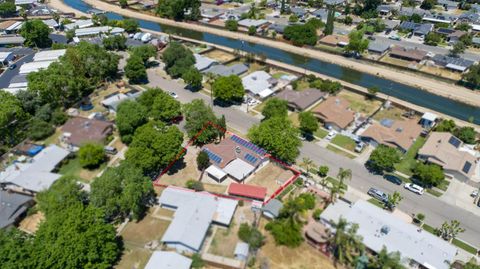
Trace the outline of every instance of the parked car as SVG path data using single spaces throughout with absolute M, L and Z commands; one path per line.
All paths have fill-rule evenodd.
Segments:
M 397 185 L 401 185 L 403 183 L 401 179 L 398 177 L 390 174 L 386 174 L 385 176 L 384 174 L 384 177 L 386 180 L 391 182 Z
M 369 195 L 378 200 L 382 202 L 387 202 L 388 200 L 388 195 L 381 191 L 375 188 L 370 188 L 367 193 Z
M 17 65 L 16 64 L 12 64 L 8 66 L 8 69 L 12 70 L 16 68 Z
M 404 188 L 413 192 L 417 194 L 422 195 L 425 191 L 425 189 L 415 184 L 411 183 L 405 183 Z
M 338 132 L 334 130 L 331 130 L 326 137 L 327 140 L 331 140 L 336 136 Z
M 389 36 L 389 39 L 394 40 L 400 41 L 402 39 L 398 36 L 396 35 L 393 35 Z
M 177 94 L 173 92 L 169 92 L 170 96 L 171 96 L 175 99 L 179 98 L 178 97 L 178 95 Z
M 359 153 L 364 149 L 365 145 L 363 142 L 358 142 L 357 144 L 356 142 L 355 152 L 358 152 Z
M 104 149 L 105 153 L 112 155 L 118 154 L 116 153 L 118 152 L 117 149 L 115 147 L 107 146 L 105 146 Z
M 469 195 L 474 198 L 478 196 L 478 190 L 476 190 L 472 191 L 473 192 Z

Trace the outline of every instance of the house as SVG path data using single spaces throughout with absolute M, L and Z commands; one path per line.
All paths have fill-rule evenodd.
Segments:
M 379 5 L 377 8 L 379 15 L 384 16 L 388 16 L 392 15 L 393 12 L 399 9 L 399 7 L 395 5 Z
M 26 75 L 33 72 L 37 72 L 42 69 L 46 69 L 55 61 L 40 61 L 38 62 L 32 62 L 26 63 L 20 66 L 19 73 L 19 74 L 23 74 Z
M 91 27 L 95 25 L 93 21 L 90 19 L 81 19 L 72 23 L 64 25 L 65 32 L 66 31 L 68 31 L 77 29 L 81 29 Z
M 261 201 L 263 202 L 266 196 L 267 192 L 267 188 L 252 185 L 235 183 L 231 183 L 229 186 L 228 190 L 228 194 L 233 196 Z
M 436 114 L 429 112 L 425 112 L 420 120 L 419 124 L 423 126 L 422 127 L 426 129 L 430 129 L 433 128 L 436 124 L 438 117 Z
M 327 6 L 333 6 L 344 5 L 346 1 L 347 0 L 325 0 L 323 3 Z
M 23 23 L 24 22 L 19 21 L 9 20 L 1 22 L 0 23 L 0 32 L 2 32 L 5 34 L 13 34 L 15 33 L 22 27 Z
M 265 157 L 266 151 L 246 140 L 235 135 L 232 135 L 215 144 L 214 143 L 203 146 L 202 150 L 208 154 L 212 166 L 215 166 L 223 172 L 223 173 L 212 168 L 211 170 L 207 169 L 209 173 L 216 181 L 221 182 L 225 177 L 225 173 L 237 181 L 242 181 L 269 160 Z
M 16 94 L 18 91 L 23 90 L 27 90 L 28 83 L 27 79 L 27 75 L 23 74 L 19 74 L 19 75 L 14 76 L 10 81 L 8 88 L 4 89 L 4 90 L 9 92 L 13 94 Z
M 63 133 L 61 138 L 63 142 L 69 145 L 76 147 L 80 147 L 82 144 L 91 142 L 96 143 L 103 144 L 106 140 L 108 136 L 112 134 L 113 130 L 113 123 L 106 121 L 91 119 L 80 117 L 73 117 L 68 120 L 62 127 L 61 129 Z
M 234 75 L 239 76 L 247 72 L 249 67 L 244 64 L 238 63 L 240 64 L 236 64 L 229 66 L 228 66 L 221 64 L 214 65 L 207 69 L 202 71 L 202 73 L 207 74 L 209 73 L 214 75 L 215 76 L 227 76 Z
M 191 269 L 192 260 L 186 257 L 175 252 L 163 251 L 154 251 L 151 256 L 144 269 Z
M 385 25 L 385 30 L 388 31 L 390 30 L 391 31 L 399 26 L 401 22 L 398 20 L 383 20 L 383 22 Z
M 326 128 L 330 129 L 334 129 L 338 131 L 346 129 L 355 119 L 355 112 L 350 109 L 350 102 L 345 99 L 341 97 L 335 96 L 331 96 L 321 103 L 315 108 L 312 110 L 313 114 L 319 118 L 324 124 Z
M 25 40 L 23 37 L 19 36 L 0 36 L 0 47 L 11 46 L 22 46 Z
M 468 33 L 466 32 L 449 28 L 440 28 L 435 31 L 435 32 L 443 36 L 449 44 L 453 44 L 459 41 L 461 37 Z
M 443 168 L 445 173 L 462 181 L 468 181 L 475 173 L 475 171 L 478 161 L 475 156 L 471 154 L 467 149 L 461 148 L 463 144 L 461 140 L 449 133 L 445 132 L 432 132 L 423 146 L 418 153 L 418 159 L 439 165 Z
M 119 35 L 125 32 L 124 28 L 105 26 L 99 26 L 97 27 L 91 27 L 87 28 L 75 29 L 75 36 L 77 37 L 94 36 L 102 34 L 117 35 Z
M 308 13 L 309 12 L 305 9 L 301 7 L 294 7 L 290 8 L 290 10 L 291 14 L 295 14 L 299 19 L 303 19 Z
M 413 119 L 403 120 L 396 120 L 384 119 L 379 122 L 374 122 L 360 135 L 362 139 L 375 146 L 381 145 L 380 144 L 399 149 L 400 151 L 405 152 L 409 149 L 421 133 L 423 129 L 421 125 L 417 124 L 417 121 Z
M 117 92 L 106 96 L 104 100 L 100 102 L 105 108 L 109 109 L 110 112 L 115 112 L 117 109 L 120 103 L 127 100 L 133 100 L 135 99 L 142 94 L 142 92 L 135 90 L 130 90 L 129 92 L 123 93 Z
M 26 212 L 33 203 L 33 197 L 16 193 L 10 191 L 0 190 L 0 230 L 15 225 Z
M 317 89 L 306 89 L 302 91 L 297 91 L 290 89 L 285 89 L 276 95 L 277 98 L 288 101 L 288 107 L 293 111 L 301 111 L 305 110 L 314 104 L 323 99 L 327 94 Z
M 288 25 L 286 24 L 272 23 L 274 24 L 269 25 L 269 30 L 273 31 L 277 32 L 275 33 L 283 34 L 285 29 Z
M 56 145 L 50 145 L 37 154 L 33 158 L 29 158 L 26 162 L 15 162 L 4 170 L 0 172 L 0 185 L 4 186 L 4 188 L 19 192 L 23 192 L 31 194 L 39 192 L 47 189 L 62 175 L 51 172 L 57 168 L 57 167 L 70 153 L 70 152 Z
M 368 51 L 369 53 L 382 55 L 387 52 L 390 48 L 390 44 L 386 42 L 376 41 L 372 41 L 374 42 L 370 42 L 368 46 Z
M 217 61 L 201 55 L 199 54 L 194 54 L 195 61 L 195 65 L 194 65 L 197 70 L 201 72 L 215 65 L 219 63 Z
M 243 242 L 238 242 L 236 245 L 234 252 L 235 258 L 242 261 L 246 261 L 248 257 L 249 251 L 249 246 L 247 243 Z
M 457 248 L 446 241 L 432 234 L 421 229 L 417 226 L 406 222 L 401 218 L 368 202 L 363 200 L 358 200 L 352 206 L 341 200 L 333 204 L 329 205 L 321 214 L 321 221 L 327 220 L 325 223 L 327 227 L 332 228 L 331 223 L 338 223 L 340 217 L 345 219 L 349 223 L 353 223 L 358 225 L 357 235 L 361 237 L 366 248 L 375 253 L 379 253 L 384 246 L 389 253 L 395 252 L 399 252 L 401 256 L 401 261 L 407 268 L 426 268 L 449 269 L 451 264 L 455 259 Z
M 14 52 L 5 51 L 7 52 L 0 52 L 0 65 L 5 66 L 7 66 L 9 63 L 10 62 L 14 60 L 15 56 L 13 53 Z
M 430 14 L 430 12 L 426 10 L 420 9 L 422 8 L 410 7 L 403 7 L 398 11 L 398 15 L 401 16 L 406 16 L 410 17 L 414 14 L 420 15 L 422 18 L 425 14 L 426 15 Z
M 261 98 L 265 98 L 273 94 L 272 87 L 277 84 L 277 80 L 271 76 L 271 75 L 264 71 L 256 71 L 242 78 L 242 83 L 245 89 L 254 95 L 256 95 Z
M 437 65 L 441 67 L 449 69 L 454 71 L 463 72 L 467 71 L 475 62 L 459 57 L 453 57 L 445 55 L 436 54 L 432 59 L 433 62 Z
M 329 35 L 325 36 L 319 40 L 319 43 L 325 45 L 334 47 L 338 46 L 343 47 L 349 44 L 349 37 L 344 35 L 340 35 L 332 34 L 334 35 Z
M 433 23 L 439 23 L 450 24 L 454 24 L 458 19 L 458 17 L 452 15 L 442 14 L 431 14 L 423 17 L 422 20 L 425 21 Z
M 208 22 L 211 21 L 218 19 L 224 14 L 224 11 L 214 8 L 210 8 L 206 9 L 201 9 L 201 16 L 204 20 Z
M 248 29 L 251 27 L 255 27 L 257 30 L 257 32 L 262 29 L 268 26 L 269 25 L 269 21 L 262 19 L 258 20 L 252 19 L 245 19 L 238 21 L 238 27 L 243 27 L 244 29 Z
M 417 48 L 409 48 L 398 46 L 394 46 L 391 50 L 389 56 L 409 61 L 414 61 L 419 62 L 423 60 L 427 57 L 428 53 L 427 51 L 421 50 Z
M 36 0 L 15 0 L 15 4 L 16 6 L 25 5 L 31 5 L 36 4 L 39 2 Z
M 313 12 L 312 11 L 312 15 L 319 19 L 321 19 L 322 22 L 326 23 L 327 21 L 328 13 L 327 9 L 321 8 L 322 9 L 318 9 Z
M 399 25 L 400 29 L 405 30 L 410 30 L 413 34 L 414 36 L 425 37 L 429 32 L 433 30 L 434 26 L 433 24 L 427 23 L 417 23 L 409 21 L 404 21 Z
M 459 3 L 454 1 L 448 0 L 437 0 L 437 5 L 438 5 L 442 6 L 445 10 L 446 11 L 451 11 L 457 9 Z
M 61 25 L 59 25 L 58 22 L 53 19 L 46 19 L 48 20 L 43 20 L 43 23 L 49 27 L 50 29 L 54 30 L 59 29 L 57 28 Z
M 47 50 L 38 52 L 34 54 L 33 60 L 34 62 L 47 61 L 55 61 L 59 59 L 61 57 L 65 55 L 66 51 L 66 49 L 60 49 L 58 50 Z
M 191 190 L 182 189 L 170 186 L 164 190 L 158 200 L 161 207 L 175 211 L 172 221 L 160 241 L 170 248 L 175 248 L 177 252 L 198 253 L 202 246 L 211 224 L 225 226 L 229 226 L 232 219 L 238 203 L 236 200 L 218 197 L 206 192 L 195 192 Z
M 271 199 L 264 205 L 262 209 L 263 215 L 267 217 L 267 218 L 274 219 L 278 217 L 282 208 L 283 208 L 283 203 L 277 199 Z

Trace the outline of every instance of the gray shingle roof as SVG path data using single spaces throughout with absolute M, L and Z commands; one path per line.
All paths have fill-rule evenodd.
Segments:
M 271 199 L 268 203 L 264 205 L 262 210 L 269 213 L 276 218 L 279 214 L 283 206 L 282 202 L 276 199 Z
M 213 75 L 222 76 L 236 75 L 238 76 L 248 71 L 248 67 L 246 65 L 242 64 L 236 64 L 231 66 L 227 66 L 220 64 L 219 65 L 215 65 L 203 71 L 202 73 L 212 73 Z
M 14 223 L 16 219 L 28 209 L 27 204 L 32 201 L 32 197 L 11 192 L 0 190 L 0 229 L 8 226 Z
M 368 46 L 368 50 L 372 52 L 379 53 L 383 53 L 389 49 L 391 45 L 385 42 L 375 41 L 374 42 L 370 42 Z

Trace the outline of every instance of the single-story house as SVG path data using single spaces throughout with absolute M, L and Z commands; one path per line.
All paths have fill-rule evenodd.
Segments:
M 246 140 L 235 135 L 226 138 L 216 144 L 214 143 L 203 146 L 202 150 L 208 154 L 212 166 L 216 166 L 218 169 L 208 168 L 208 174 L 214 179 L 219 182 L 223 181 L 225 178 L 225 173 L 237 181 L 242 181 L 256 170 L 269 159 L 265 157 L 266 151 Z
M 476 157 L 462 148 L 463 142 L 459 139 L 451 134 L 446 132 L 432 132 L 423 146 L 418 153 L 418 159 L 439 165 L 443 168 L 445 173 L 458 179 L 458 180 L 465 181 L 469 180 L 475 173 L 476 168 L 478 161 Z
M 33 197 L 16 193 L 10 191 L 0 190 L 0 229 L 6 228 L 15 225 L 26 212 L 33 203 Z
M 378 11 L 379 15 L 384 16 L 391 16 L 394 11 L 399 9 L 399 7 L 395 5 L 390 5 L 382 4 L 384 5 L 379 5 L 376 10 Z
M 290 11 L 293 15 L 294 14 L 299 18 L 301 19 L 308 14 L 308 11 L 305 9 L 301 7 L 292 7 L 291 9 L 290 7 Z
M 213 8 L 204 8 L 206 9 L 201 9 L 201 16 L 204 20 L 209 21 L 215 20 L 221 17 L 225 12 L 219 9 Z
M 385 42 L 378 41 L 374 41 L 369 43 L 368 48 L 369 53 L 378 54 L 382 55 L 387 52 L 390 48 L 390 44 L 389 44 Z
M 319 42 L 321 44 L 334 47 L 338 46 L 343 47 L 349 44 L 349 37 L 344 35 L 340 35 L 332 34 L 333 35 L 328 35 L 320 39 Z
M 60 49 L 58 50 L 47 50 L 38 52 L 34 54 L 33 60 L 34 62 L 47 61 L 55 61 L 59 59 L 61 57 L 65 55 L 66 51 L 66 49 Z
M 270 24 L 269 21 L 262 19 L 257 20 L 255 19 L 245 19 L 238 21 L 238 27 L 243 27 L 244 29 L 248 29 L 253 26 L 254 27 L 259 31 L 261 29 L 268 26 Z
M 479 14 L 475 12 L 469 11 L 470 12 L 465 12 L 459 15 L 458 21 L 456 22 L 460 22 L 473 23 L 478 22 L 480 19 L 480 14 Z
M 22 46 L 25 40 L 22 36 L 0 36 L 0 47 L 11 46 Z
M 20 21 L 8 20 L 9 21 L 4 21 L 0 22 L 0 32 L 2 32 L 5 34 L 13 34 L 17 32 L 21 27 L 23 24 L 24 23 Z
M 94 26 L 94 22 L 90 19 L 81 19 L 72 23 L 64 25 L 65 32 L 70 30 L 86 28 Z
M 277 32 L 275 33 L 283 34 L 285 29 L 288 25 L 286 24 L 272 23 L 274 24 L 269 25 L 269 30 L 273 31 Z
M 246 261 L 248 257 L 249 251 L 249 246 L 247 243 L 243 242 L 238 242 L 236 245 L 234 252 L 235 258 L 242 261 Z
M 425 21 L 433 23 L 437 23 L 454 24 L 458 19 L 458 17 L 452 15 L 442 14 L 430 14 L 432 15 L 427 15 L 422 18 L 423 21 Z
M 400 29 L 412 31 L 413 35 L 417 36 L 424 37 L 431 31 L 433 30 L 434 26 L 433 24 L 427 23 L 417 23 L 410 21 L 405 21 L 400 24 Z
M 106 121 L 91 119 L 80 117 L 71 118 L 63 125 L 61 129 L 63 133 L 61 138 L 62 142 L 75 147 L 80 147 L 82 144 L 90 142 L 103 144 L 106 140 L 108 136 L 112 134 L 113 130 L 113 123 Z
M 131 90 L 131 91 L 124 93 L 117 92 L 113 94 L 106 96 L 105 98 L 101 103 L 104 107 L 108 109 L 112 112 L 115 112 L 117 109 L 119 104 L 124 101 L 129 100 L 133 100 L 135 99 L 142 94 L 142 92 L 135 90 Z
M 418 7 L 403 7 L 398 11 L 398 15 L 401 16 L 406 16 L 410 17 L 414 14 L 417 14 L 423 17 L 425 15 L 431 14 L 430 13 L 430 12 L 426 10 L 424 10 Z
M 338 131 L 346 129 L 350 124 L 354 122 L 355 118 L 355 112 L 350 109 L 350 102 L 342 97 L 335 96 L 331 96 L 321 103 L 315 108 L 312 110 L 313 114 L 319 118 L 324 124 L 326 128 L 330 129 L 334 129 Z
M 192 260 L 176 252 L 164 251 L 154 251 L 151 256 L 144 269 L 191 269 Z
M 39 2 L 36 0 L 15 0 L 15 4 L 16 6 L 25 5 L 31 5 L 36 4 Z
M 194 54 L 195 61 L 195 65 L 194 65 L 197 70 L 201 72 L 219 63 L 217 61 L 207 57 L 203 56 L 199 54 Z
M 51 29 L 56 30 L 54 29 L 58 29 L 59 25 L 60 26 L 58 23 L 58 22 L 53 19 L 49 19 L 41 21 Z
M 247 72 L 249 67 L 244 64 L 238 63 L 240 64 L 236 64 L 228 66 L 221 64 L 214 65 L 209 68 L 202 71 L 202 73 L 206 74 L 210 73 L 216 76 L 226 76 L 235 75 L 239 76 Z
M 267 193 L 267 188 L 263 187 L 245 184 L 233 183 L 232 182 L 229 186 L 228 191 L 227 191 L 229 195 L 235 196 L 243 198 L 252 199 L 260 201 L 264 201 L 265 198 Z
M 420 135 L 423 129 L 421 125 L 417 124 L 417 121 L 413 119 L 405 120 L 396 120 L 384 119 L 379 122 L 374 122 L 360 135 L 363 140 L 367 141 L 374 146 L 381 144 L 401 150 L 402 152 L 406 152 L 413 144 L 418 136 Z
M 459 3 L 460 2 L 457 2 L 449 0 L 437 0 L 437 5 L 443 6 L 442 7 L 446 10 L 444 11 L 449 11 L 454 10 L 458 7 Z
M 273 94 L 272 87 L 277 84 L 277 80 L 268 73 L 264 71 L 256 71 L 242 78 L 242 83 L 245 89 L 250 92 L 254 95 L 258 96 L 261 98 L 265 98 Z
M 409 61 L 414 61 L 419 62 L 423 60 L 427 57 L 428 53 L 427 51 L 421 50 L 417 48 L 408 48 L 400 46 L 393 46 L 390 51 L 389 56 Z
M 218 197 L 206 192 L 197 192 L 170 186 L 164 190 L 158 200 L 161 207 L 175 211 L 172 221 L 160 241 L 170 248 L 175 248 L 177 252 L 196 253 L 200 251 L 211 224 L 215 224 L 229 227 L 238 203 L 236 200 Z
M 450 44 L 453 44 L 459 41 L 461 37 L 462 37 L 467 34 L 467 32 L 453 29 L 449 28 L 440 28 L 435 31 L 435 32 L 445 37 L 446 41 Z
M 280 200 L 276 199 L 271 199 L 264 205 L 262 209 L 263 215 L 267 217 L 267 218 L 274 219 L 278 217 L 282 208 L 283 208 L 283 204 Z
M 399 26 L 401 22 L 400 20 L 383 20 L 384 25 L 385 23 L 385 28 L 386 32 L 388 30 L 392 30 Z
M 429 112 L 425 112 L 420 120 L 419 125 L 420 123 L 423 127 L 424 128 L 428 129 L 433 128 L 436 124 L 438 117 L 436 114 Z
M 2 171 L 0 171 L 0 185 L 4 186 L 4 188 L 15 191 L 28 193 L 30 194 L 39 192 L 47 189 L 62 175 L 51 172 L 57 168 L 57 167 L 70 153 L 70 152 L 56 145 L 50 145 L 44 149 L 26 162 L 15 162 Z
M 385 247 L 389 253 L 394 252 L 399 252 L 401 256 L 401 261 L 406 267 L 415 268 L 425 268 L 448 269 L 454 260 L 457 252 L 457 248 L 443 239 L 421 229 L 417 226 L 407 222 L 402 218 L 378 207 L 364 200 L 359 200 L 352 205 L 348 205 L 345 201 L 340 200 L 334 204 L 329 205 L 321 214 L 321 221 L 327 220 L 326 225 L 334 231 L 334 227 L 330 226 L 330 223 L 338 223 L 340 218 L 344 218 L 348 223 L 353 223 L 358 225 L 357 235 L 361 237 L 363 243 L 367 249 L 377 254 Z
M 6 51 L 8 52 L 0 52 L 0 65 L 5 66 L 9 64 L 9 62 L 13 61 L 15 57 L 16 56 L 12 53 L 14 52 L 10 52 Z
M 20 68 L 19 73 L 22 74 L 26 75 L 33 72 L 36 72 L 42 69 L 46 69 L 55 61 L 40 61 L 38 62 L 32 62 L 26 63 L 20 66 Z
M 347 0 L 324 0 L 323 3 L 328 6 L 333 6 L 344 5 L 346 1 Z
M 328 15 L 328 13 L 327 9 L 321 8 L 322 9 L 318 9 L 313 12 L 312 11 L 312 15 L 319 19 L 321 19 L 322 22 L 326 23 Z
M 103 26 L 100 26 L 96 27 L 91 27 L 87 28 L 75 29 L 75 36 L 77 37 L 94 36 L 102 34 L 118 35 L 123 33 L 126 31 L 122 28 L 118 27 Z
M 455 71 L 464 72 L 468 70 L 474 63 L 473 61 L 458 57 L 453 57 L 445 55 L 436 54 L 432 59 L 436 65 Z
M 285 89 L 276 95 L 277 98 L 285 100 L 288 102 L 288 106 L 291 110 L 296 111 L 301 111 L 305 110 L 311 106 L 325 97 L 326 93 L 321 91 L 317 89 L 308 89 L 301 91 L 297 91 L 289 89 Z

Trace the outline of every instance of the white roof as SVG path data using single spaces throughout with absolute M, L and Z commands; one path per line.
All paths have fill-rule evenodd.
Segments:
M 68 156 L 70 152 L 56 145 L 50 145 L 33 157 L 31 161 L 24 163 L 16 163 L 11 165 L 4 171 L 0 172 L 0 182 L 9 183 L 16 185 L 28 190 L 38 192 L 49 188 L 61 175 L 55 173 L 51 173 L 60 162 Z
M 446 66 L 446 68 L 454 70 L 463 72 L 467 70 L 469 68 L 467 67 L 458 65 L 450 63 L 449 62 Z
M 236 245 L 235 249 L 234 254 L 237 255 L 247 256 L 249 251 L 249 245 L 247 243 L 243 242 L 238 242 Z
M 266 89 L 264 90 L 257 94 L 262 98 L 262 99 L 268 97 L 274 93 L 271 89 Z
M 80 36 L 97 35 L 101 33 L 105 33 L 109 32 L 112 28 L 109 26 L 99 26 L 97 27 L 93 27 L 77 29 L 75 30 L 75 34 L 77 37 Z
M 57 60 L 66 53 L 66 49 L 60 49 L 58 50 L 48 50 L 37 52 L 34 56 L 33 60 L 34 62 L 45 61 L 53 61 Z
M 271 82 L 270 84 L 269 79 L 271 79 L 271 75 L 264 71 L 256 71 L 242 78 L 242 83 L 245 89 L 255 94 L 259 94 L 263 91 L 270 88 L 271 86 Z
M 214 64 L 218 62 L 210 58 L 203 56 L 199 54 L 194 54 L 195 60 L 195 67 L 197 70 L 202 71 L 208 68 Z
M 472 30 L 479 31 L 480 31 L 480 25 L 475 24 L 471 24 L 472 28 Z
M 223 170 L 219 168 L 214 165 L 211 165 L 204 171 L 211 175 L 215 177 L 217 179 L 221 179 L 223 178 L 228 174 L 223 171 Z
M 439 117 L 435 114 L 430 112 L 425 112 L 422 117 L 422 119 L 424 119 L 432 122 L 436 120 Z
M 59 24 L 53 19 L 46 19 L 48 20 L 43 20 L 43 23 L 50 27 L 51 28 L 55 28 L 59 26 Z
M 14 52 L 0 52 L 0 62 L 3 62 L 7 60 L 11 60 L 8 58 L 12 57 L 13 53 Z
M 268 21 L 263 19 L 259 20 L 249 19 L 243 19 L 238 22 L 238 25 L 245 27 L 249 27 L 251 26 L 258 27 L 268 23 Z
M 94 26 L 94 24 L 92 20 L 90 19 L 86 19 L 84 20 L 78 20 L 72 23 L 68 24 L 64 26 L 65 30 L 72 30 L 78 28 L 84 28 Z
M 169 187 L 162 192 L 158 202 L 162 205 L 176 208 L 174 218 L 160 241 L 167 243 L 179 243 L 188 247 L 195 251 L 199 251 L 203 243 L 203 241 L 213 219 L 214 220 L 227 226 L 230 222 L 237 205 L 236 201 L 224 198 L 219 198 L 205 192 L 200 193 L 188 190 Z
M 328 206 L 321 214 L 320 216 L 322 221 L 329 223 L 335 223 L 348 212 L 350 211 L 350 204 L 342 200 L 337 200 L 332 206 Z
M 175 252 L 159 251 L 154 251 L 148 262 L 145 267 L 145 269 L 189 269 L 191 265 L 192 260 L 179 254 Z
M 237 158 L 229 163 L 229 164 L 225 166 L 223 170 L 229 174 L 231 176 L 238 180 L 242 180 L 251 173 L 255 170 L 255 167 L 246 162 L 239 158 Z
M 14 23 L 5 29 L 7 31 L 12 31 L 20 29 L 23 24 L 23 22 L 19 21 L 18 21 Z
M 39 62 L 31 62 L 23 64 L 20 68 L 19 73 L 22 74 L 28 74 L 30 73 L 39 71 L 41 69 L 45 69 L 49 67 L 51 63 L 55 62 L 53 61 L 41 61 Z
M 36 0 L 15 0 L 15 5 L 22 5 L 29 4 L 33 4 L 39 2 Z

